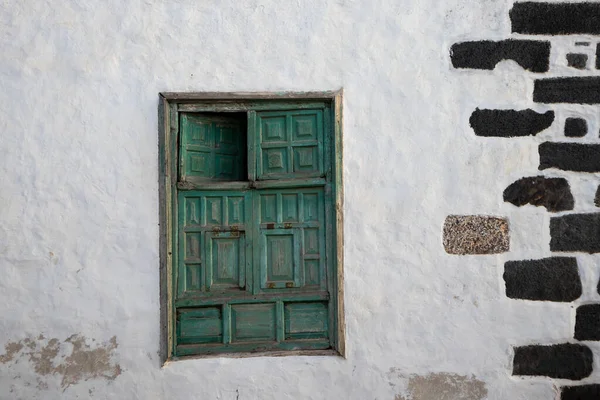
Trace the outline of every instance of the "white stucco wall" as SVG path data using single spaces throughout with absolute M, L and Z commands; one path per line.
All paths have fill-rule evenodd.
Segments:
M 443 373 L 464 375 L 485 383 L 488 399 L 554 399 L 553 383 L 544 378 L 518 379 L 510 376 L 513 344 L 560 343 L 571 339 L 574 310 L 571 304 L 515 301 L 505 297 L 502 276 L 504 260 L 549 257 L 548 215 L 543 208 L 518 208 L 502 201 L 502 190 L 516 179 L 537 174 L 537 143 L 561 135 L 558 123 L 537 137 L 510 139 L 476 138 L 467 122 L 475 107 L 547 109 L 532 103 L 533 75 L 506 61 L 493 72 L 452 70 L 448 53 L 451 44 L 466 39 L 503 39 L 510 35 L 508 15 L 511 0 L 394 0 L 274 1 L 270 0 L 88 1 L 5 1 L 0 6 L 0 348 L 30 338 L 38 349 L 54 337 L 61 343 L 56 362 L 73 350 L 65 340 L 76 333 L 93 349 L 115 337 L 118 345 L 109 359 L 123 370 L 114 380 L 97 377 L 65 385 L 61 373 L 36 371 L 37 352 L 22 349 L 12 360 L 0 363 L 0 399 L 365 399 L 392 400 L 407 395 L 410 376 Z M 344 87 L 345 301 L 347 357 L 218 358 L 173 362 L 161 368 L 159 357 L 159 295 L 157 105 L 160 91 L 281 91 L 332 90 Z M 449 256 L 441 245 L 441 227 L 448 214 L 488 214 L 508 217 L 511 225 L 511 252 L 498 256 Z M 585 293 L 576 304 L 597 298 L 598 257 L 582 256 L 579 260 Z M 593 210 L 594 175 L 570 179 L 578 211 Z M 590 106 L 591 131 L 599 131 L 598 113 Z M 556 106 L 557 119 L 573 108 Z M 553 53 L 553 71 L 561 60 Z M 597 358 L 600 346 L 590 344 Z M 597 370 L 589 380 L 600 378 Z

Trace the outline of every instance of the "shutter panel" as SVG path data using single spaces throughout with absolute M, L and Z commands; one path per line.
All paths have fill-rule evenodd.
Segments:
M 229 117 L 198 113 L 182 113 L 181 118 L 181 130 L 180 179 L 184 181 L 193 178 L 232 181 L 245 179 L 245 162 L 246 158 L 245 143 L 245 121 L 235 116 Z
M 324 197 L 322 188 L 304 188 L 302 189 L 277 189 L 261 190 L 257 192 L 259 206 L 257 211 L 259 243 L 259 252 L 258 259 L 260 272 L 258 277 L 261 290 L 278 289 L 326 289 L 325 248 Z
M 323 176 L 323 110 L 296 110 L 292 111 L 258 112 L 256 120 L 258 135 L 257 179 L 261 180 L 268 179 L 314 177 Z
M 247 241 L 250 214 L 251 196 L 249 192 L 227 191 L 181 191 L 179 195 L 179 222 L 180 230 L 178 295 L 184 295 L 193 292 L 206 292 L 215 291 L 222 292 L 243 290 L 247 288 L 246 279 L 250 266 L 251 254 Z

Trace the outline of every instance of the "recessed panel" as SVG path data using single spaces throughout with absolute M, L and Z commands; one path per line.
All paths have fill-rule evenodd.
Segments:
M 241 135 L 238 126 L 224 123 L 220 123 L 216 122 L 215 125 L 215 147 L 222 152 L 232 152 L 236 154 L 240 153 L 240 143 L 243 135 Z
M 201 290 L 202 280 L 202 268 L 201 264 L 185 264 L 185 291 L 197 291 Z
M 184 114 L 182 117 L 182 131 L 183 139 L 186 144 L 204 146 L 210 147 L 213 141 L 212 134 L 212 122 L 208 119 L 196 117 Z
M 285 116 L 278 117 L 262 118 L 262 142 L 278 142 L 287 141 L 286 120 Z
M 241 180 L 239 156 L 232 155 L 216 154 L 215 157 L 215 178 L 221 180 Z
M 201 244 L 201 233 L 185 233 L 185 260 L 200 260 L 201 256 L 200 252 Z
M 266 239 L 267 243 L 267 281 L 294 281 L 294 236 L 290 234 L 288 235 L 268 235 Z
M 297 288 L 301 287 L 301 282 L 299 229 L 262 229 L 261 247 L 260 251 L 261 289 Z
M 244 224 L 245 218 L 245 214 L 244 210 L 245 206 L 244 199 L 243 197 L 227 197 L 228 217 L 228 225 L 232 226 L 233 225 L 240 225 Z
M 201 224 L 201 197 L 189 197 L 185 199 L 185 214 L 186 216 L 185 221 L 185 225 L 197 225 Z
M 317 228 L 304 228 L 304 253 L 310 255 L 319 255 L 319 237 Z
M 311 222 L 319 220 L 319 198 L 317 193 L 305 193 L 303 197 L 304 222 Z
M 211 175 L 212 167 L 212 158 L 211 153 L 207 152 L 196 152 L 188 151 L 187 153 L 186 170 L 189 175 L 201 176 L 205 176 L 207 177 Z
M 207 224 L 212 225 L 223 225 L 224 221 L 223 220 L 223 197 L 206 197 L 206 208 Z
M 207 279 L 207 285 L 210 289 L 215 287 L 232 288 L 243 288 L 245 284 L 245 236 L 238 232 L 236 233 L 207 233 L 207 239 L 208 253 L 206 261 L 210 270 Z
M 316 113 L 311 115 L 298 115 L 292 116 L 293 141 L 316 141 L 318 137 L 318 121 Z
M 263 161 L 263 174 L 282 174 L 288 172 L 288 148 L 269 148 L 267 149 L 263 149 L 262 153 Z
M 274 303 L 268 304 L 237 304 L 231 306 L 231 335 L 232 342 L 259 341 L 275 341 L 276 337 L 276 308 Z
M 292 302 L 285 304 L 284 310 L 285 316 L 285 339 L 307 339 L 324 338 L 328 337 L 328 312 L 327 303 L 321 302 L 300 303 Z
M 304 259 L 305 286 L 320 286 L 320 276 L 319 259 Z
M 282 220 L 285 224 L 285 222 L 298 222 L 298 195 L 294 193 L 295 194 L 282 194 Z
M 223 326 L 221 308 L 219 307 L 207 307 L 205 308 L 191 309 L 178 312 L 177 319 L 177 344 L 184 344 L 219 343 L 223 341 L 222 330 Z
M 261 211 L 261 222 L 277 222 L 277 215 L 276 194 L 270 194 L 268 195 L 260 195 Z
M 303 172 L 305 173 L 318 172 L 319 168 L 318 157 L 318 150 L 316 146 L 305 146 L 301 147 L 293 147 L 294 161 L 294 172 Z

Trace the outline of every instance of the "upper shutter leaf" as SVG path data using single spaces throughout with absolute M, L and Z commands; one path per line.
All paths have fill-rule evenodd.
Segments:
M 270 179 L 293 178 L 314 177 L 323 175 L 323 110 L 315 110 L 276 111 L 266 112 L 258 112 L 256 120 L 258 133 L 257 164 L 257 179 Z

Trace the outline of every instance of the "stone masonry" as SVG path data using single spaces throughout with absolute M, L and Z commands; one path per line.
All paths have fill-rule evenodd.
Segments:
M 521 178 L 507 187 L 503 194 L 504 201 L 519 207 L 527 204 L 546 207 L 547 212 L 560 214 L 550 219 L 550 250 L 557 253 L 566 252 L 568 256 L 555 256 L 533 260 L 513 260 L 505 263 L 503 275 L 507 297 L 519 301 L 573 302 L 582 296 L 582 281 L 578 269 L 578 258 L 585 253 L 593 254 L 600 253 L 600 213 L 573 213 L 575 201 L 566 178 L 554 178 L 540 174 Z M 600 2 L 561 3 L 551 2 L 515 2 L 509 14 L 513 33 L 527 36 L 527 40 L 509 38 L 499 41 L 482 40 L 457 43 L 450 48 L 452 67 L 491 70 L 500 60 L 510 59 L 532 74 L 548 73 L 553 35 L 600 35 Z M 515 138 L 539 134 L 555 122 L 553 104 L 575 104 L 600 105 L 600 77 L 590 72 L 600 69 L 600 36 L 594 42 L 575 42 L 563 61 L 564 65 L 579 72 L 567 77 L 540 77 L 534 80 L 533 101 L 550 107 L 546 112 L 540 113 L 530 110 L 507 110 L 475 109 L 469 122 L 475 134 L 483 140 L 487 137 Z M 600 341 L 600 304 L 584 304 L 577 306 L 573 337 L 562 343 L 542 343 L 514 347 L 512 374 L 516 376 L 544 376 L 549 378 L 578 381 L 587 377 L 593 372 L 594 358 L 591 349 L 583 341 Z M 539 171 L 554 170 L 567 171 L 571 174 L 594 174 L 600 172 L 600 144 L 576 142 L 584 137 L 599 134 L 590 131 L 588 122 L 583 115 L 566 119 L 561 130 L 569 140 L 545 141 L 539 145 Z M 600 399 L 600 384 L 568 385 L 556 381 L 562 400 L 581 399 L 585 400 Z M 595 200 L 596 206 L 600 207 L 600 185 Z M 541 35 L 542 40 L 535 40 L 536 35 Z

